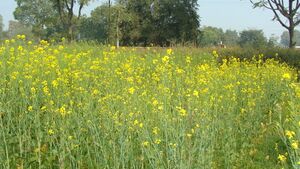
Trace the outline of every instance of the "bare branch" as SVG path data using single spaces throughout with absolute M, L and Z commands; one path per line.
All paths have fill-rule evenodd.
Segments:
M 298 19 L 294 24 L 294 26 L 296 26 L 300 24 L 300 19 Z
M 67 9 L 69 12 L 70 8 L 69 5 L 67 1 L 64 1 Z
M 282 27 L 286 28 L 289 32 L 290 36 L 290 40 L 289 44 L 290 48 L 292 48 L 296 45 L 293 39 L 295 27 L 300 24 L 300 15 L 299 11 L 300 7 L 300 0 L 260 0 L 254 1 L 256 0 L 251 0 L 249 1 L 253 4 L 254 8 L 258 7 L 262 7 L 270 10 L 274 13 L 274 17 L 273 20 L 277 20 L 281 25 Z M 288 24 L 284 22 L 287 20 Z
M 81 12 L 84 5 L 84 2 L 81 2 L 79 8 L 78 14 L 78 18 L 79 20 L 81 16 Z
M 278 13 L 277 12 L 277 11 L 272 4 L 271 0 L 268 0 L 269 5 L 272 10 L 274 14 L 277 19 L 278 22 L 279 20 L 279 22 L 284 28 L 289 29 L 289 28 L 281 19 Z

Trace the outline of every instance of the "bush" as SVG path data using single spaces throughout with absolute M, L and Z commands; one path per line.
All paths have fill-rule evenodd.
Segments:
M 237 48 L 232 48 L 222 49 L 218 50 L 218 56 L 219 54 L 218 60 L 219 64 L 223 59 L 227 59 L 231 57 L 239 58 L 241 60 L 247 60 L 260 59 L 265 60 L 274 58 L 274 59 L 287 64 L 292 67 L 298 70 L 300 70 L 300 50 L 291 49 L 283 48 L 265 48 L 259 49 L 243 48 L 235 47 Z

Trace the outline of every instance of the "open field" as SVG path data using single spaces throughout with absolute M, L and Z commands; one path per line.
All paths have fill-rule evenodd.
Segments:
M 21 39 L 8 41 L 0 47 L 0 168 L 55 168 L 74 168 L 91 169 L 109 168 L 140 169 L 144 168 L 195 169 L 227 168 L 231 169 L 252 168 L 280 169 L 285 168 L 299 168 L 300 156 L 299 144 L 300 134 L 300 88 L 296 78 L 295 70 L 274 60 L 257 60 L 241 62 L 237 59 L 223 60 L 223 64 L 217 63 L 218 53 L 194 48 L 157 49 L 149 48 L 142 49 L 106 47 L 80 43 L 69 45 L 51 45 L 44 40 L 38 46 L 26 41 Z

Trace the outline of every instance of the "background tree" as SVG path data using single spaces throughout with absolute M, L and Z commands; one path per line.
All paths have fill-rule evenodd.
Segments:
M 223 30 L 220 28 L 218 28 L 209 26 L 207 27 L 203 27 L 205 28 L 201 29 L 201 32 L 198 38 L 199 38 L 199 44 L 202 46 L 215 46 L 219 44 L 223 39 Z
M 238 44 L 239 39 L 239 35 L 237 31 L 235 30 L 226 30 L 223 35 L 223 44 L 227 46 L 234 46 Z
M 234 46 L 238 45 L 239 39 L 239 35 L 237 31 L 235 30 L 226 30 L 225 32 L 220 28 L 219 28 L 208 26 L 209 27 L 205 27 L 200 30 L 200 33 L 198 37 L 198 41 L 201 46 L 216 46 L 222 42 L 225 46 Z
M 124 31 L 124 35 L 122 39 L 123 43 L 127 45 L 146 45 L 154 42 L 158 42 L 159 40 L 155 38 L 159 33 L 161 29 L 159 29 L 155 32 L 156 23 L 153 16 L 152 16 L 150 7 L 152 2 L 152 0 L 146 0 L 142 1 L 138 0 L 129 0 L 125 1 L 119 1 L 119 4 L 124 7 L 126 13 L 130 14 L 129 15 L 129 19 L 121 23 L 121 29 L 123 33 Z
M 84 6 L 88 5 L 91 0 L 50 0 L 53 2 L 55 10 L 58 12 L 60 20 L 63 26 L 65 34 L 69 41 L 73 40 L 75 37 L 75 32 L 77 27 L 79 23 L 79 21 L 82 15 L 82 10 Z M 78 11 L 77 16 L 76 13 L 75 15 L 76 11 Z
M 281 35 L 281 39 L 280 42 L 283 46 L 288 47 L 289 45 L 289 35 L 288 31 L 284 31 Z M 296 35 L 296 32 L 295 33 Z
M 277 41 L 279 41 L 279 37 L 274 34 L 273 34 L 269 37 L 268 42 L 268 47 L 275 47 L 278 46 L 276 47 L 280 46 L 280 43 Z
M 161 25 L 159 25 L 163 27 L 162 31 L 163 30 L 162 34 L 165 34 L 166 38 L 169 39 L 173 39 L 176 43 L 181 42 L 181 43 L 188 42 L 195 42 L 196 40 L 199 29 L 200 24 L 199 21 L 199 17 L 197 13 L 198 9 L 198 5 L 197 0 L 160 0 L 158 4 L 159 5 L 160 5 L 157 12 L 158 14 L 158 20 Z
M 82 17 L 80 21 L 80 25 L 79 30 L 80 38 L 81 40 L 90 41 L 94 41 L 94 40 L 100 43 L 106 43 L 107 37 L 107 32 L 108 32 L 106 27 L 107 27 L 106 23 L 101 20 L 102 19 L 96 20 L 92 17 Z
M 16 0 L 17 4 L 17 6 L 14 12 L 14 16 L 16 20 L 25 25 L 32 27 L 32 30 L 34 34 L 39 38 L 37 39 L 45 38 L 45 37 L 47 33 L 47 29 L 52 27 L 57 23 L 56 18 L 58 17 L 58 13 L 53 9 L 53 5 L 54 5 L 51 1 L 47 0 Z
M 288 31 L 284 31 L 281 35 L 281 39 L 280 41 L 281 45 L 286 46 L 284 47 L 288 47 L 289 45 L 289 38 L 290 40 L 289 36 L 289 32 Z M 294 35 L 294 40 L 296 44 L 296 45 L 300 45 L 300 32 L 299 30 L 295 30 Z
M 96 8 L 91 12 L 91 16 L 89 17 L 84 16 L 84 17 L 81 18 L 80 23 L 79 32 L 82 40 L 96 40 L 97 42 L 104 43 L 106 42 L 108 36 L 107 35 L 108 31 L 107 28 L 109 13 L 108 15 L 109 6 L 106 4 L 104 4 Z
M 131 19 L 130 18 L 125 11 L 124 7 L 119 5 L 119 4 L 112 5 L 111 7 L 106 3 L 96 8 L 91 12 L 91 16 L 89 17 L 84 17 L 81 19 L 80 30 L 81 39 L 88 40 L 95 40 L 98 42 L 103 43 L 116 44 L 117 42 L 117 38 L 122 39 L 122 32 L 124 32 L 120 30 L 121 25 L 123 22 L 127 22 Z
M 263 48 L 268 46 L 268 42 L 266 36 L 265 38 L 264 34 L 262 30 L 245 30 L 241 32 L 240 35 L 239 45 L 242 47 L 259 48 Z
M 22 22 L 14 21 L 9 21 L 9 25 L 7 35 L 8 37 L 6 38 L 13 38 L 20 34 L 24 34 L 29 39 L 33 39 L 34 37 L 33 33 L 32 32 L 32 28 L 30 26 L 20 23 Z
M 254 0 L 250 0 L 250 1 L 254 6 L 255 7 L 262 7 L 270 10 L 274 12 L 274 16 L 273 20 L 277 20 L 282 26 L 288 30 L 289 34 L 289 46 L 290 48 L 294 48 L 296 44 L 294 40 L 294 35 L 295 27 L 300 24 L 299 10 L 300 6 L 300 1 L 298 0 L 257 0 L 259 1 Z
M 191 42 L 195 42 L 197 37 L 199 26 L 199 17 L 197 13 L 198 3 L 197 5 L 197 0 L 147 0 L 142 1 L 138 0 L 119 0 L 118 3 L 125 8 L 125 12 L 130 16 L 126 19 L 128 20 L 123 20 L 120 24 L 120 28 L 123 33 L 122 39 L 123 43 L 127 44 L 136 45 L 148 45 L 152 43 L 163 46 L 165 45 L 169 45 L 172 43 L 180 43 L 189 41 Z

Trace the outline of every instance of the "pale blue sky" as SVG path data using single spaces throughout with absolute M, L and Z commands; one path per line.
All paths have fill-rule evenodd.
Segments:
M 224 29 L 232 29 L 236 30 L 241 31 L 245 29 L 262 29 L 268 37 L 274 34 L 279 37 L 284 30 L 276 21 L 272 21 L 273 16 L 272 12 L 268 10 L 258 9 L 253 9 L 251 3 L 247 0 L 198 0 L 199 4 L 199 12 L 201 19 L 201 26 L 211 26 L 220 27 Z M 2 15 L 4 19 L 5 28 L 7 29 L 8 21 L 13 19 L 13 12 L 16 6 L 15 0 L 1 0 L 0 9 L 0 15 Z M 84 13 L 89 14 L 91 10 L 100 5 L 104 0 L 96 0 L 94 2 L 84 9 Z

